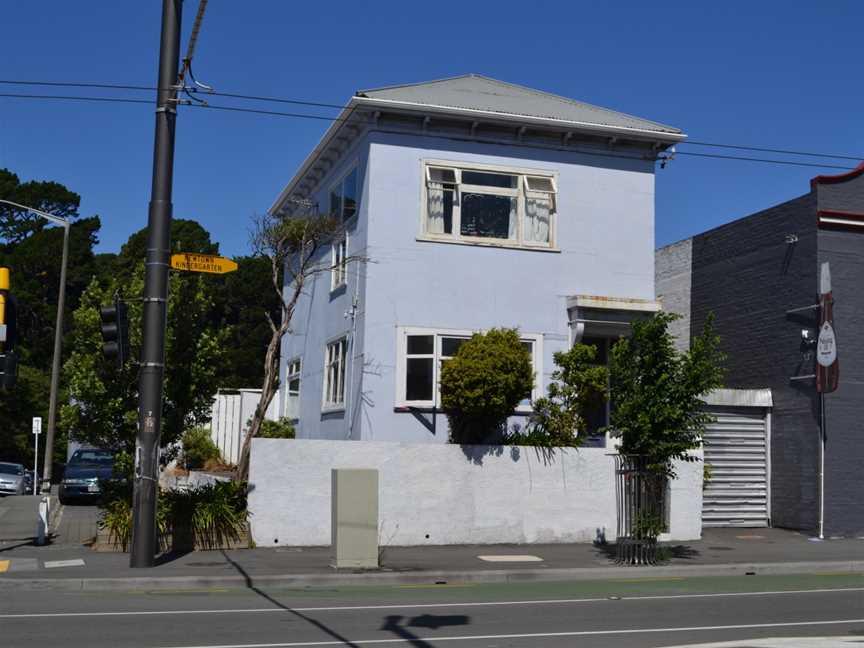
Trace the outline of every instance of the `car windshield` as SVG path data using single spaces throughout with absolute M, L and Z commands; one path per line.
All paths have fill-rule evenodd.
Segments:
M 23 474 L 23 466 L 16 464 L 4 463 L 0 463 L 0 474 L 18 475 Z
M 113 456 L 110 452 L 99 450 L 76 450 L 73 454 L 69 462 L 70 465 L 87 465 L 110 466 L 113 464 Z

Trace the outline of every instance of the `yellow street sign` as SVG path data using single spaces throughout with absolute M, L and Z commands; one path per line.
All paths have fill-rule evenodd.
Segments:
M 171 266 L 173 269 L 180 270 L 218 274 L 223 274 L 235 271 L 238 267 L 237 263 L 221 256 L 190 253 L 172 254 L 171 261 Z

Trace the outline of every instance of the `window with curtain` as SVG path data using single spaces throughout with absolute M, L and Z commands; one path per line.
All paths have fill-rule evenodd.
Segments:
M 433 238 L 458 240 L 464 242 L 496 241 L 513 245 L 531 247 L 552 247 L 557 190 L 554 177 L 550 175 L 529 174 L 501 169 L 459 167 L 430 163 L 425 167 L 426 191 L 423 233 Z

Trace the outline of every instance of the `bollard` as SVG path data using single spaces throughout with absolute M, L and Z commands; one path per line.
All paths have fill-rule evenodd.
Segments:
M 41 546 L 45 544 L 48 527 L 49 511 L 49 497 L 42 497 L 39 503 L 36 540 L 37 545 Z

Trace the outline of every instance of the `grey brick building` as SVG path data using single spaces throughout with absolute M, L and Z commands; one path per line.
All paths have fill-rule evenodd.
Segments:
M 864 278 L 864 163 L 845 175 L 815 177 L 806 194 L 661 249 L 656 252 L 656 291 L 664 309 L 682 315 L 675 331 L 680 348 L 688 347 L 691 336 L 699 334 L 709 313 L 714 313 L 726 358 L 728 389 L 771 389 L 772 406 L 765 428 L 764 486 L 768 495 L 767 520 L 771 525 L 816 533 L 819 523 L 819 490 L 820 400 L 814 385 L 814 352 L 804 336 L 815 337 L 818 310 L 812 309 L 788 313 L 818 303 L 820 264 L 830 262 L 834 299 L 834 319 L 840 365 L 839 390 L 825 395 L 826 444 L 824 486 L 824 536 L 864 536 Z M 746 446 L 726 448 L 734 459 L 749 459 Z M 730 486 L 719 494 L 731 497 L 735 485 L 725 473 L 719 486 Z M 733 435 L 721 443 L 736 443 Z M 728 465 L 748 466 L 746 462 Z

